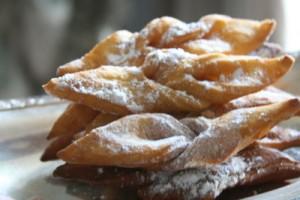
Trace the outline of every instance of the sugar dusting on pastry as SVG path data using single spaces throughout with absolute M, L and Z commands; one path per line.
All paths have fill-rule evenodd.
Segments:
M 249 165 L 243 158 L 239 156 L 235 156 L 226 162 L 225 163 L 207 168 L 190 169 L 178 172 L 173 172 L 174 175 L 168 176 L 160 175 L 161 178 L 157 178 L 154 184 L 151 185 L 148 190 L 150 196 L 154 196 L 157 195 L 162 196 L 166 195 L 167 197 L 171 193 L 180 193 L 180 196 L 184 199 L 206 198 L 208 197 L 213 198 L 217 196 L 225 189 L 234 186 L 241 180 L 245 177 L 245 173 Z
M 116 47 L 114 47 L 118 50 L 114 53 L 111 53 L 107 55 L 107 63 L 109 63 L 111 65 L 119 65 L 126 66 L 131 65 L 131 61 L 136 58 L 140 56 L 141 53 L 139 49 L 137 48 L 136 43 L 137 36 L 138 35 L 134 34 L 126 41 L 121 42 L 123 43 L 118 43 Z
M 277 151 L 265 149 L 258 145 L 251 145 L 266 135 L 273 126 L 282 121 L 299 113 L 300 107 L 299 99 L 288 100 L 296 97 L 283 94 L 279 97 L 279 93 L 275 92 L 270 97 L 268 92 L 259 94 L 254 98 L 248 98 L 252 94 L 265 88 L 279 79 L 292 67 L 294 59 L 289 56 L 284 56 L 271 59 L 259 57 L 273 57 L 276 52 L 274 47 L 260 47 L 268 38 L 275 24 L 272 20 L 258 21 L 236 19 L 221 15 L 208 15 L 193 23 L 188 24 L 171 17 L 163 17 L 152 20 L 139 32 L 133 34 L 126 31 L 113 33 L 101 42 L 85 56 L 70 63 L 72 67 L 64 66 L 60 74 L 75 73 L 52 79 L 44 87 L 47 92 L 85 106 L 89 109 L 98 113 L 109 113 L 117 116 L 87 130 L 81 135 L 74 136 L 73 140 L 57 151 L 57 156 L 69 165 L 83 165 L 83 170 L 79 177 L 72 177 L 80 180 L 86 175 L 91 176 L 90 171 L 84 171 L 86 166 L 98 166 L 97 175 L 105 174 L 105 167 L 137 168 L 132 170 L 136 177 L 133 181 L 148 183 L 138 188 L 145 193 L 144 199 L 204 199 L 215 199 L 223 190 L 240 185 L 256 183 L 261 179 L 276 180 L 276 173 L 284 172 L 281 180 L 300 174 L 300 165 Z M 205 109 L 212 112 L 215 118 L 210 120 L 200 117 Z M 126 173 L 118 179 L 124 182 L 130 175 Z M 296 138 L 296 132 L 289 132 L 286 136 Z M 78 116 L 78 120 L 86 120 L 86 116 Z M 195 116 L 179 120 L 183 116 L 187 115 Z M 214 106 L 222 111 L 215 113 Z M 149 176 L 150 182 L 144 180 Z M 72 127 L 65 126 L 67 130 Z
M 160 44 L 163 46 L 165 44 L 176 41 L 177 38 L 180 37 L 190 34 L 194 32 L 200 32 L 200 31 L 204 33 L 208 31 L 208 28 L 205 23 L 200 22 L 196 22 L 185 24 L 187 23 L 181 22 L 177 22 L 179 23 L 175 23 L 172 27 L 171 25 L 168 30 L 162 36 Z

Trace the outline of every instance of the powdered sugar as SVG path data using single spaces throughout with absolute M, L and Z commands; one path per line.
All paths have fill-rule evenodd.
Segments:
M 132 96 L 128 89 L 120 86 L 120 84 L 115 80 L 111 80 L 103 79 L 99 77 L 96 78 L 98 79 L 76 79 L 73 74 L 67 74 L 62 77 L 58 78 L 60 79 L 60 83 L 66 87 L 68 87 L 72 88 L 75 92 L 83 94 L 92 94 L 100 98 L 111 102 L 117 104 L 122 105 L 126 105 L 129 101 L 129 99 L 133 97 Z M 100 87 L 96 87 L 100 85 L 102 86 Z
M 76 59 L 66 64 L 67 65 L 75 66 L 75 67 L 79 68 L 83 67 L 84 64 L 82 60 L 84 58 L 78 58 L 80 59 Z
M 148 195 L 153 196 L 159 195 L 160 196 L 172 196 L 172 194 L 183 199 L 187 200 L 191 199 L 208 198 L 214 198 L 220 194 L 224 189 L 235 186 L 240 181 L 245 177 L 245 173 L 248 167 L 248 163 L 245 162 L 244 157 L 236 156 L 227 161 L 227 162 L 206 168 L 189 169 L 177 172 L 173 172 L 173 174 L 166 177 L 162 175 L 162 178 L 155 181 L 148 189 Z
M 196 22 L 187 24 L 183 22 L 178 21 L 177 23 L 173 23 L 170 27 L 163 35 L 161 39 L 160 43 L 162 46 L 173 42 L 177 40 L 179 37 L 188 35 L 194 33 L 199 33 L 198 37 L 200 36 L 200 32 L 206 32 L 208 29 L 206 25 L 202 22 Z
M 254 93 L 235 99 L 231 101 L 227 104 L 225 104 L 225 107 L 231 110 L 232 109 L 250 107 L 262 105 L 266 105 L 268 104 L 275 103 L 288 100 L 289 99 L 297 98 L 297 97 L 290 94 L 282 91 L 278 89 L 271 87 L 269 87 L 265 89 L 258 92 Z
M 126 84 L 120 80 L 114 79 L 107 79 L 99 75 L 95 72 L 91 71 L 86 75 L 82 75 L 80 79 L 73 74 L 67 74 L 63 76 L 58 78 L 59 82 L 58 82 L 61 87 L 67 87 L 71 88 L 74 92 L 82 94 L 87 94 L 95 96 L 100 99 L 108 101 L 115 104 L 125 106 L 134 112 L 144 111 L 144 104 L 153 104 L 157 100 L 158 96 L 157 92 L 155 91 L 145 94 L 144 90 L 146 86 L 146 82 L 142 80 L 137 80 L 142 76 L 143 76 L 140 69 L 133 67 L 123 67 L 127 74 L 124 74 L 124 76 L 128 75 L 132 75 L 132 81 L 126 81 Z M 101 67 L 104 72 L 110 69 L 110 66 Z M 142 98 L 145 102 L 140 102 L 136 100 Z M 114 66 L 112 69 L 117 70 Z
M 90 146 L 92 146 L 93 150 L 98 149 L 97 152 L 105 151 L 105 157 L 111 157 L 112 160 L 114 155 L 134 156 L 134 158 L 129 158 L 129 164 L 132 166 L 138 166 L 153 163 L 159 163 L 167 161 L 173 158 L 183 151 L 185 147 L 189 144 L 193 133 L 186 127 L 170 116 L 163 114 L 146 114 L 142 115 L 132 115 L 122 118 L 107 125 L 96 129 L 91 133 L 99 138 L 90 142 Z M 143 153 L 148 152 L 144 159 L 134 159 L 145 154 Z M 118 161 L 113 160 L 111 164 L 117 164 L 119 167 Z M 163 153 L 161 154 L 156 152 L 162 152 L 163 148 Z M 122 165 L 126 167 L 126 164 Z M 143 125 L 147 124 L 147 126 Z
M 115 46 L 116 50 L 115 53 L 111 53 L 106 56 L 107 58 L 107 63 L 109 63 L 111 65 L 122 66 L 131 65 L 132 60 L 133 60 L 139 57 L 141 53 L 139 49 L 137 49 L 136 44 L 137 34 L 133 34 L 128 40 L 125 40 Z
M 151 52 L 146 56 L 145 61 L 143 66 L 149 66 L 153 65 L 157 66 L 161 65 L 166 64 L 169 66 L 176 65 L 178 65 L 178 63 L 182 63 L 182 60 L 189 59 L 193 59 L 197 57 L 196 55 L 186 52 L 184 50 L 176 48 L 169 48 L 171 49 L 156 50 Z
M 216 88 L 216 84 L 215 83 L 211 81 L 206 81 L 204 80 L 202 81 L 198 84 L 202 85 L 205 90 L 210 90 Z
M 255 70 L 251 73 L 247 73 L 242 69 L 244 68 L 238 67 L 231 75 L 227 75 L 221 74 L 219 77 L 219 81 L 222 82 L 230 84 L 239 85 L 258 85 L 262 84 L 261 80 L 264 74 L 265 73 L 261 70 L 263 69 L 257 69 Z
M 253 52 L 250 53 L 251 56 L 258 56 L 268 58 L 273 58 L 280 55 L 284 53 L 280 46 L 280 45 L 273 43 L 264 43 L 261 47 Z
M 186 109 L 190 111 L 205 107 L 207 103 L 198 100 L 182 91 L 173 90 L 166 86 L 159 84 L 154 81 L 147 79 L 143 74 L 140 68 L 132 67 L 123 67 L 101 66 L 103 67 L 93 70 L 81 72 L 78 74 L 70 74 L 57 78 L 56 81 L 59 89 L 68 88 L 77 94 L 90 95 L 100 100 L 104 100 L 127 108 L 133 113 L 138 113 L 148 111 L 152 112 L 158 110 L 165 110 L 166 112 L 171 111 L 176 112 L 177 110 L 181 111 L 184 109 L 182 104 L 186 104 L 190 105 Z M 168 100 L 172 107 L 164 107 L 160 106 Z M 96 109 L 102 109 L 100 104 L 99 107 L 94 108 Z M 110 77 L 113 73 L 115 77 Z M 106 78 L 107 75 L 110 78 Z
M 185 43 L 185 47 L 187 47 L 194 50 L 195 51 L 210 53 L 219 52 L 228 52 L 232 50 L 232 46 L 229 43 L 222 40 L 220 38 L 214 37 L 215 38 L 205 39 L 200 39 L 188 41 L 189 42 Z

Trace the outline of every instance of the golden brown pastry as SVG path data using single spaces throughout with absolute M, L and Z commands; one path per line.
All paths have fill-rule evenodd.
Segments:
M 300 166 L 298 162 L 285 154 L 277 150 L 269 148 L 257 146 L 253 146 L 244 150 L 237 155 L 231 158 L 227 161 L 209 168 L 204 168 L 188 169 L 183 171 L 173 172 L 158 171 L 154 172 L 137 169 L 116 168 L 81 165 L 65 164 L 57 168 L 54 172 L 54 176 L 85 182 L 89 184 L 97 184 L 116 187 L 139 187 L 139 196 L 143 199 L 178 199 L 182 200 L 189 199 L 213 199 L 219 195 L 223 190 L 237 186 L 256 185 L 268 182 L 280 181 L 295 177 L 300 175 Z
M 174 47 L 182 43 L 196 38 L 201 37 L 208 32 L 208 27 L 202 22 L 185 23 L 179 20 L 172 17 L 162 17 L 154 19 L 145 26 L 140 32 L 139 37 L 146 45 L 158 48 L 165 48 Z
M 102 126 L 106 125 L 120 118 L 121 118 L 121 116 L 112 114 L 104 113 L 99 113 L 94 119 L 92 122 L 88 124 L 85 130 L 86 133 L 90 132 L 92 129 Z
M 199 20 L 205 24 L 209 27 L 209 31 L 202 37 L 198 39 L 189 41 L 178 46 L 191 53 L 199 54 L 215 52 L 220 52 L 228 54 L 247 54 L 256 49 L 260 47 L 264 41 L 268 39 L 272 33 L 274 29 L 276 24 L 274 20 L 268 20 L 259 21 L 239 19 L 233 18 L 223 15 L 213 15 L 207 15 Z
M 152 112 L 178 113 L 196 111 L 208 107 L 208 102 L 196 99 L 182 91 L 174 90 L 146 78 L 140 68 L 130 67 L 104 66 L 94 70 L 79 72 L 71 74 L 67 74 L 61 77 L 51 79 L 44 87 L 47 92 L 58 97 L 68 99 L 88 106 L 94 109 L 107 113 L 113 113 L 123 115 L 131 113 Z
M 156 179 L 153 183 L 148 186 L 139 189 L 139 194 L 142 199 L 168 200 L 209 199 L 215 199 L 223 190 L 234 187 L 244 185 L 253 185 L 268 182 L 283 180 L 298 176 L 300 175 L 300 167 L 299 163 L 290 157 L 274 149 L 256 146 L 255 147 L 249 148 L 232 157 L 224 163 L 208 167 L 209 168 L 196 168 L 175 172 L 164 176 L 160 174 L 160 178 Z
M 300 144 L 298 131 L 279 127 L 278 123 L 300 113 L 300 101 L 298 97 L 271 86 L 291 69 L 295 60 L 275 45 L 267 43 L 276 23 L 272 20 L 258 21 L 232 18 L 224 15 L 208 15 L 193 23 L 186 23 L 171 17 L 163 17 L 152 20 L 139 32 L 133 33 L 124 30 L 113 33 L 101 41 L 90 51 L 81 58 L 59 67 L 57 71 L 58 77 L 52 79 L 43 86 L 47 93 L 73 102 L 55 123 L 48 137 L 53 139 L 42 156 L 42 161 L 59 158 L 67 163 L 55 169 L 54 176 L 114 187 L 133 187 L 142 199 L 215 199 L 224 189 L 286 179 L 300 175 L 300 167 L 299 163 L 277 150 L 265 147 L 283 149 Z
M 98 43 L 92 50 L 82 57 L 59 67 L 57 71 L 58 75 L 96 68 L 102 65 L 135 65 L 137 66 L 142 65 L 145 55 L 154 48 L 165 48 L 178 47 L 192 53 L 199 54 L 215 52 L 219 52 L 235 54 L 247 54 L 259 48 L 269 37 L 272 33 L 275 26 L 275 22 L 271 20 L 257 21 L 231 18 L 223 15 L 207 15 L 197 22 L 189 23 L 185 23 L 177 19 L 170 17 L 165 17 L 157 18 L 148 23 L 139 33 L 133 33 L 123 30 L 113 33 Z
M 62 114 L 55 122 L 47 137 L 47 139 L 51 139 L 56 137 L 68 135 L 73 135 L 85 129 L 87 125 L 91 122 L 92 122 L 99 112 L 96 111 L 84 105 L 71 103 Z
M 76 130 L 72 129 L 75 126 L 69 121 L 71 123 L 64 123 L 65 124 L 64 128 L 64 132 L 60 132 L 60 135 L 55 135 L 55 139 L 51 141 L 51 142 L 46 149 L 41 157 L 41 161 L 46 161 L 53 160 L 57 159 L 57 152 L 63 149 L 72 143 L 72 141 L 76 140 L 85 135 L 93 129 L 98 127 L 103 126 L 115 120 L 120 118 L 120 116 L 110 114 L 102 113 L 98 113 L 95 118 L 92 112 L 90 114 L 88 109 L 83 115 L 79 115 L 81 120 L 90 119 L 94 117 L 89 123 L 86 121 L 79 131 L 79 129 Z M 78 119 L 79 119 L 77 114 L 81 114 L 76 109 L 82 106 L 79 104 L 71 104 L 67 110 L 58 120 L 54 126 L 59 126 L 56 124 L 62 124 L 64 120 L 68 121 L 72 115 Z M 75 125 L 80 125 L 81 122 L 74 121 L 73 123 L 78 123 Z M 84 109 L 81 110 L 84 111 Z
M 135 167 L 148 167 L 153 165 L 171 160 L 180 154 L 191 141 L 194 136 L 195 138 L 194 132 L 174 118 L 165 114 L 142 114 L 140 115 L 132 115 L 122 118 L 107 125 L 93 130 L 85 136 L 76 141 L 58 153 L 58 157 L 70 163 L 77 164 L 104 166 Z
M 251 144 L 257 139 L 261 138 L 277 123 L 292 116 L 296 112 L 300 110 L 300 103 L 296 98 L 285 102 L 260 107 L 240 109 L 232 111 L 216 119 L 206 121 L 207 127 L 201 129 L 200 133 L 195 127 L 191 128 L 187 127 L 192 123 L 182 123 L 168 115 L 162 114 L 146 114 L 132 115 L 125 117 L 113 122 L 106 126 L 95 129 L 69 146 L 58 153 L 58 157 L 69 163 L 78 164 L 104 166 L 159 168 L 167 170 L 180 170 L 186 168 L 198 167 L 215 164 L 223 162 L 233 155 Z
M 296 146 L 300 146 L 300 132 L 297 130 L 289 128 L 284 128 L 279 126 L 275 126 L 277 127 L 272 128 L 265 137 L 257 141 L 258 144 L 263 146 L 270 147 L 282 150 L 285 149 Z
M 209 108 L 201 113 L 202 115 L 207 117 L 209 118 L 213 118 L 221 115 L 232 110 L 240 108 L 254 107 L 257 106 L 266 105 L 279 102 L 297 98 L 299 99 L 300 98 L 296 96 L 272 86 L 270 86 L 260 91 L 244 96 L 234 99 L 225 104 L 219 105 L 213 105 Z M 299 115 L 299 113 L 296 114 Z
M 170 113 L 191 112 L 200 111 L 209 106 L 210 103 L 224 103 L 232 99 L 251 93 L 255 92 L 271 84 L 285 74 L 292 67 L 294 60 L 288 56 L 279 57 L 272 59 L 255 58 L 244 56 L 227 56 L 223 54 L 208 54 L 201 56 L 197 56 L 189 54 L 177 49 L 171 49 L 163 51 L 159 50 L 153 52 L 148 55 L 141 72 L 140 68 L 103 66 L 97 69 L 75 73 L 52 79 L 43 87 L 48 93 L 89 106 L 96 110 L 103 111 L 109 113 L 123 114 L 145 112 L 165 112 Z
M 185 150 L 176 158 L 168 164 L 162 166 L 163 169 L 172 170 L 177 170 L 204 166 L 216 164 L 223 162 L 241 150 L 253 143 L 257 139 L 264 137 L 272 127 L 281 121 L 291 117 L 300 110 L 300 103 L 298 99 L 294 99 L 283 102 L 254 108 L 247 108 L 234 110 L 212 120 L 208 124 L 208 128 L 201 132 Z
M 173 89 L 184 91 L 198 99 L 203 99 L 213 103 L 221 104 L 233 99 L 258 91 L 275 82 L 287 72 L 292 66 L 294 62 L 293 58 L 288 55 L 274 58 L 263 58 L 248 56 L 238 56 L 226 55 L 218 53 L 210 54 L 206 54 L 199 56 L 187 53 L 179 49 L 167 49 L 165 50 L 157 50 L 148 54 L 142 68 L 146 76 L 156 81 Z
M 91 51 L 86 54 L 81 58 L 77 59 L 59 67 L 57 71 L 57 75 L 62 75 L 67 73 L 71 73 L 79 71 L 91 69 L 99 67 L 103 65 L 115 65 L 119 66 L 126 65 L 140 65 L 143 61 L 142 51 L 146 51 L 146 49 L 138 49 L 136 42 L 137 35 L 127 31 L 121 30 L 113 33 L 98 43 Z
M 56 160 L 57 158 L 57 152 L 71 144 L 74 138 L 74 135 L 66 134 L 68 135 L 63 135 L 56 138 L 53 139 L 55 140 L 52 140 L 43 153 L 41 157 L 41 161 L 45 161 Z

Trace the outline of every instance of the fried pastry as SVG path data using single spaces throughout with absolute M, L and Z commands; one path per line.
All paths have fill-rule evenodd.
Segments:
M 202 37 L 195 40 L 191 40 L 178 46 L 191 53 L 199 54 L 216 52 L 220 52 L 228 54 L 248 54 L 261 46 L 269 37 L 272 33 L 275 27 L 276 22 L 272 20 L 256 21 L 252 20 L 236 19 L 223 15 L 207 15 L 200 19 L 200 20 L 209 27 L 209 31 Z
M 73 135 L 85 129 L 87 125 L 91 122 L 92 122 L 99 112 L 96 111 L 84 105 L 79 104 L 71 103 L 62 114 L 56 121 L 54 124 L 47 137 L 47 139 L 51 139 L 56 137 L 68 135 Z
M 47 147 L 43 153 L 41 157 L 41 161 L 45 161 L 56 160 L 57 158 L 57 152 L 66 147 L 73 142 L 74 135 L 66 134 L 68 135 L 63 135 L 56 138 L 52 141 L 51 142 Z
M 142 199 L 212 199 L 217 197 L 224 189 L 286 179 L 300 175 L 300 164 L 278 150 L 300 145 L 300 134 L 296 130 L 279 127 L 278 123 L 300 113 L 300 98 L 271 86 L 292 68 L 295 59 L 286 54 L 276 45 L 267 42 L 275 26 L 275 22 L 271 20 L 256 21 L 232 18 L 222 15 L 208 15 L 193 23 L 186 23 L 171 17 L 163 17 L 152 20 L 139 32 L 133 33 L 124 30 L 113 33 L 100 42 L 90 51 L 81 58 L 59 67 L 57 71 L 58 77 L 52 79 L 43 86 L 47 93 L 72 102 L 55 123 L 47 139 L 53 139 L 42 156 L 42 161 L 60 158 L 67 163 L 55 169 L 54 176 L 107 186 L 135 188 Z
M 65 164 L 59 167 L 54 171 L 54 175 L 60 177 L 84 182 L 92 184 L 108 185 L 118 187 L 139 187 L 139 195 L 144 199 L 206 199 L 204 198 L 212 199 L 218 196 L 224 190 L 236 186 L 255 185 L 267 182 L 280 181 L 295 177 L 300 175 L 300 167 L 299 163 L 290 157 L 283 153 L 274 149 L 257 146 L 249 147 L 227 161 L 209 168 L 201 168 L 187 169 L 183 171 L 174 172 L 158 171 L 155 172 L 138 169 L 114 168 L 81 165 Z
M 240 186 L 246 186 L 265 183 L 285 180 L 299 176 L 300 176 L 299 171 L 300 164 L 294 159 L 285 153 L 279 151 L 273 148 L 263 147 L 255 145 L 254 147 L 250 147 L 249 150 L 242 151 L 239 155 L 245 158 L 246 162 L 251 162 L 254 164 L 249 168 L 248 168 L 244 178 L 237 184 Z
M 272 181 L 278 181 L 283 180 L 297 176 L 300 176 L 300 166 L 298 162 L 285 154 L 273 149 L 263 147 L 255 146 L 256 147 L 248 148 L 224 163 L 208 167 L 209 168 L 196 168 L 175 172 L 164 177 L 161 174 L 162 177 L 156 180 L 150 185 L 139 189 L 139 194 L 142 199 L 149 199 L 162 200 L 170 199 L 174 200 L 201 199 L 215 199 L 223 190 L 234 187 L 244 185 L 252 185 Z
M 139 115 L 132 115 L 125 117 L 113 122 L 106 126 L 98 128 L 93 130 L 85 136 L 76 141 L 58 153 L 58 157 L 70 163 L 77 164 L 104 166 L 135 167 L 148 167 L 152 165 L 168 161 L 179 155 L 191 141 L 194 136 L 194 132 L 174 118 L 165 114 L 143 114 Z
M 166 48 L 173 47 L 187 41 L 200 37 L 204 36 L 204 34 L 208 32 L 208 28 L 206 24 L 200 21 L 192 23 L 185 23 L 177 19 L 170 17 L 160 17 L 162 18 L 157 18 L 148 23 L 140 32 L 140 39 L 143 40 L 146 45 L 158 48 Z
M 97 115 L 92 122 L 88 124 L 85 130 L 86 133 L 90 132 L 92 129 L 102 126 L 106 125 L 120 118 L 122 116 L 111 114 L 105 113 L 101 113 Z
M 99 67 L 103 65 L 115 65 L 119 66 L 126 65 L 134 65 L 139 66 L 143 61 L 143 51 L 146 51 L 146 49 L 139 49 L 136 41 L 137 35 L 127 31 L 124 30 L 113 33 L 98 43 L 91 51 L 86 54 L 81 58 L 70 62 L 66 64 L 59 67 L 57 71 L 57 75 L 62 75 L 67 73 L 71 73 L 79 71 L 91 69 Z
M 258 92 L 254 93 L 234 99 L 225 104 L 219 105 L 214 105 L 209 108 L 201 113 L 202 115 L 207 117 L 209 118 L 213 118 L 235 109 L 242 108 L 252 107 L 271 104 L 291 99 L 300 98 L 296 96 L 272 86 L 270 86 Z M 297 113 L 298 116 L 300 113 Z
M 165 114 L 147 114 L 131 115 L 113 122 L 109 125 L 92 130 L 92 132 L 81 138 L 58 153 L 58 157 L 69 163 L 102 166 L 137 167 L 152 168 L 161 168 L 165 170 L 180 170 L 186 168 L 198 167 L 220 163 L 226 160 L 230 157 L 265 135 L 269 129 L 279 122 L 292 116 L 296 112 L 300 110 L 300 103 L 296 98 L 285 102 L 259 107 L 235 110 L 213 120 L 207 121 L 207 128 L 198 133 L 196 128 L 191 129 L 183 123 Z M 229 136 L 230 140 L 226 140 Z
M 113 33 L 101 41 L 89 52 L 82 57 L 59 67 L 57 71 L 58 75 L 96 68 L 102 65 L 118 65 L 116 66 L 133 65 L 138 66 L 143 63 L 145 55 L 154 48 L 165 48 L 178 47 L 192 53 L 199 54 L 215 52 L 238 54 L 247 54 L 259 48 L 268 38 L 271 34 L 275 26 L 275 22 L 271 20 L 260 21 L 235 19 L 222 15 L 207 15 L 197 22 L 189 23 L 185 23 L 177 19 L 170 17 L 165 17 L 157 18 L 148 23 L 139 33 L 133 33 L 123 30 Z
M 208 123 L 208 128 L 199 134 L 187 148 L 176 158 L 168 164 L 162 166 L 163 169 L 172 170 L 179 170 L 181 169 L 198 167 L 215 164 L 223 162 L 258 139 L 263 137 L 272 127 L 281 121 L 291 117 L 300 110 L 300 103 L 298 99 L 293 99 L 283 102 L 259 107 L 234 110 L 223 115 L 218 118 L 212 119 L 210 123 Z
M 113 113 L 123 115 L 131 113 L 152 112 L 180 113 L 185 112 L 190 112 L 198 110 L 202 110 L 209 105 L 207 101 L 198 100 L 182 91 L 173 90 L 165 86 L 146 78 L 140 68 L 130 67 L 102 66 L 102 67 L 94 70 L 84 71 L 71 74 L 67 74 L 61 77 L 51 79 L 44 87 L 47 92 L 58 97 L 68 99 L 88 106 L 94 109 L 107 113 Z
M 143 72 L 138 68 L 130 67 L 120 67 L 104 66 L 98 69 L 69 74 L 51 80 L 43 87 L 48 93 L 84 104 L 97 110 L 119 114 L 123 114 L 143 112 L 164 112 L 171 113 L 200 111 L 209 106 L 208 102 L 215 103 L 224 103 L 232 99 L 251 93 L 255 92 L 271 84 L 285 74 L 291 67 L 294 61 L 291 57 L 286 56 L 270 59 L 255 58 L 240 56 L 227 56 L 223 54 L 208 54 L 201 56 L 195 56 L 176 49 L 171 49 L 163 51 L 159 50 L 153 52 L 148 55 L 142 68 Z
M 48 146 L 44 152 L 41 157 L 41 161 L 46 161 L 53 160 L 57 159 L 57 152 L 63 149 L 72 143 L 72 141 L 76 140 L 85 135 L 93 129 L 97 127 L 103 126 L 119 118 L 120 118 L 120 116 L 109 114 L 103 113 L 99 113 L 91 122 L 87 123 L 86 122 L 82 128 L 83 129 L 77 129 L 77 133 L 74 129 L 69 128 L 70 132 L 67 131 L 68 126 L 72 127 L 71 124 L 66 124 L 65 128 L 65 132 L 60 132 L 61 134 L 52 141 L 51 142 Z M 71 108 L 69 114 L 78 114 L 76 109 L 82 106 L 79 104 L 73 104 L 68 107 L 72 107 L 75 106 L 75 109 Z M 93 117 L 93 113 L 85 112 L 84 115 L 80 115 L 82 120 Z M 59 119 L 59 121 L 68 120 L 68 116 L 64 117 L 64 113 Z M 84 129 L 86 130 L 80 132 L 80 131 Z
M 280 45 L 273 43 L 266 42 L 259 48 L 249 54 L 250 55 L 262 57 L 267 58 L 273 58 L 285 54 L 280 46 Z
M 210 102 L 220 104 L 225 103 L 230 100 L 251 93 L 256 92 L 273 83 L 285 74 L 292 66 L 294 62 L 293 58 L 289 56 L 285 56 L 273 58 L 263 58 L 243 56 L 230 56 L 218 53 L 199 56 L 187 53 L 179 49 L 169 49 L 165 50 L 157 50 L 150 53 L 146 57 L 145 62 L 142 68 L 146 76 L 162 84 L 174 89 L 184 91 L 193 96 L 199 99 L 204 99 Z
M 277 126 L 273 128 L 272 128 L 265 137 L 257 141 L 258 144 L 263 146 L 270 147 L 282 150 L 285 149 L 296 146 L 300 146 L 300 132 L 297 130 L 289 128 L 285 128 Z
M 163 172 L 152 172 L 134 168 L 129 168 L 107 167 L 102 167 L 85 165 L 67 164 L 63 164 L 55 169 L 53 173 L 54 176 L 84 182 L 90 184 L 104 185 L 118 187 L 136 187 L 150 184 L 156 179 L 158 178 L 158 174 L 166 174 Z

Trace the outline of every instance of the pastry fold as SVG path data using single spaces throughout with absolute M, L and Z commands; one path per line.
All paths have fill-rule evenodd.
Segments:
M 115 65 L 119 66 L 130 65 L 140 66 L 143 62 L 146 54 L 154 48 L 170 48 L 179 47 L 190 53 L 199 54 L 217 52 L 232 54 L 247 54 L 259 48 L 269 37 L 272 33 L 276 23 L 272 20 L 267 19 L 262 21 L 249 20 L 232 18 L 224 15 L 207 15 L 196 22 L 190 23 L 186 23 L 171 17 L 165 17 L 157 18 L 148 23 L 140 32 L 134 33 L 124 30 L 116 31 L 98 43 L 90 52 L 86 53 L 83 57 L 68 63 L 59 67 L 57 71 L 58 75 L 96 68 L 105 65 Z
M 71 74 L 67 74 L 61 77 L 51 79 L 44 87 L 47 92 L 58 97 L 68 99 L 106 113 L 113 113 L 123 115 L 131 113 L 152 112 L 180 113 L 185 112 L 190 112 L 204 109 L 210 104 L 206 101 L 197 99 L 183 91 L 175 90 L 172 89 L 147 78 L 143 73 L 140 68 L 132 67 L 103 66 L 103 67 L 93 70 L 79 72 Z
M 143 114 L 141 115 L 132 115 L 122 118 L 102 127 L 93 130 L 85 136 L 79 139 L 64 149 L 58 152 L 58 157 L 68 162 L 68 163 L 89 165 L 106 166 L 133 167 L 149 167 L 155 164 L 166 162 L 178 156 L 191 141 L 194 136 L 195 138 L 194 132 L 174 118 L 165 114 Z
M 251 144 L 257 139 L 259 139 L 265 136 L 271 128 L 283 120 L 285 120 L 291 117 L 300 110 L 300 103 L 298 99 L 293 99 L 284 102 L 252 108 L 247 108 L 234 110 L 214 119 L 207 123 L 208 125 L 206 129 L 200 133 L 186 149 L 175 159 L 168 164 L 162 166 L 163 169 L 174 170 L 179 170 L 187 168 L 192 168 L 217 164 L 223 162 Z
M 222 54 L 208 54 L 201 56 L 197 56 L 189 54 L 177 49 L 171 49 L 167 50 L 158 50 L 153 52 L 148 55 L 142 68 L 130 67 L 103 66 L 97 69 L 69 74 L 56 78 L 51 79 L 44 87 L 47 93 L 83 104 L 97 110 L 109 113 L 114 113 L 122 115 L 131 113 L 152 112 L 181 113 L 179 112 L 200 112 L 212 104 L 220 104 L 225 103 L 231 100 L 260 90 L 275 82 L 287 72 L 292 67 L 294 60 L 289 56 L 285 56 L 274 58 L 260 58 L 244 56 L 229 56 Z
M 279 126 L 275 126 L 275 127 L 271 129 L 265 137 L 257 141 L 258 144 L 263 146 L 268 147 L 275 148 L 281 150 L 287 149 L 291 147 L 300 146 L 300 132 L 297 130 L 289 128 L 284 128 Z
M 201 126 L 195 126 L 203 118 L 194 118 L 178 120 L 166 114 L 140 114 L 127 116 L 113 122 L 105 126 L 94 129 L 89 133 L 79 139 L 58 153 L 58 157 L 69 163 L 77 164 L 103 166 L 136 167 L 162 169 L 170 171 L 211 165 L 221 163 L 225 161 L 260 138 L 264 137 L 271 128 L 279 122 L 293 116 L 296 112 L 300 110 L 300 102 L 296 99 L 292 99 L 284 102 L 265 106 L 235 110 L 212 120 L 206 119 Z
M 178 46 L 191 53 L 199 54 L 215 52 L 220 52 L 228 54 L 247 54 L 256 49 L 260 47 L 263 42 L 267 40 L 273 32 L 276 22 L 268 19 L 261 21 L 248 20 L 233 18 L 223 15 L 208 15 L 201 18 L 200 21 L 207 25 L 209 30 L 203 37 L 196 38 L 198 39 L 188 41 Z
M 226 189 L 239 186 L 254 185 L 269 182 L 280 181 L 300 175 L 300 167 L 299 163 L 287 155 L 274 149 L 256 146 L 247 149 L 234 156 L 224 163 L 208 167 L 209 168 L 197 168 L 189 169 L 168 174 L 164 177 L 156 179 L 149 186 L 143 187 L 139 190 L 139 194 L 142 199 L 153 199 L 157 200 L 164 199 L 176 199 L 180 200 L 197 199 L 214 199 L 221 194 L 220 193 Z
M 157 50 L 148 54 L 142 68 L 146 76 L 156 81 L 173 89 L 184 91 L 198 99 L 203 99 L 216 104 L 222 104 L 228 101 L 260 90 L 273 83 L 289 71 L 293 65 L 294 59 L 287 55 L 274 58 L 263 58 L 248 56 L 242 56 L 226 55 L 218 53 L 208 54 L 198 56 L 187 53 L 180 49 L 168 49 L 166 50 Z
M 91 184 L 96 184 L 120 188 L 137 187 L 140 198 L 145 199 L 212 199 L 216 198 L 220 193 L 226 189 L 241 186 L 256 185 L 269 182 L 281 181 L 298 176 L 300 175 L 300 166 L 298 162 L 286 154 L 274 149 L 255 145 L 244 150 L 223 163 L 212 166 L 208 168 L 204 167 L 184 170 L 175 172 L 157 171 L 147 171 L 139 169 L 132 169 L 109 167 L 102 167 L 82 165 L 66 164 L 58 167 L 54 172 L 54 176 L 83 182 Z
M 204 116 L 209 118 L 213 118 L 221 115 L 235 109 L 243 108 L 260 106 L 285 101 L 291 99 L 299 98 L 299 97 L 282 90 L 277 88 L 273 86 L 269 86 L 269 87 L 257 92 L 234 99 L 225 104 L 220 105 L 212 105 L 212 106 L 201 113 Z M 299 113 L 296 114 L 299 115 Z

